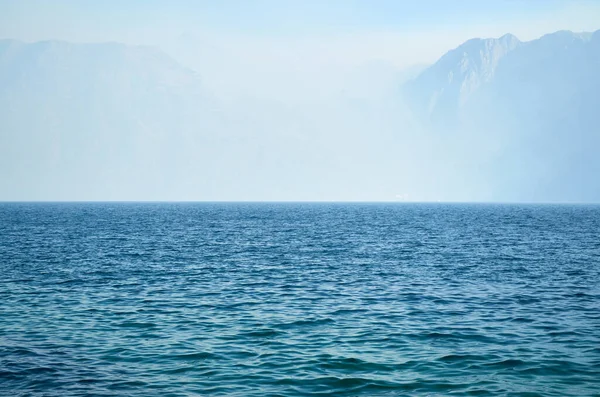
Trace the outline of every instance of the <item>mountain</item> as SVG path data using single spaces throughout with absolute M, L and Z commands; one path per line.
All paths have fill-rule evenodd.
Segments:
M 0 43 L 0 165 L 4 182 L 14 198 L 29 197 L 63 198 L 61 192 L 74 184 L 81 186 L 82 195 L 71 198 L 84 198 L 96 195 L 111 197 L 118 192 L 125 192 L 142 183 L 153 191 L 168 190 L 176 179 L 165 170 L 173 169 L 173 164 L 185 164 L 198 160 L 194 153 L 198 135 L 212 128 L 215 121 L 213 114 L 217 105 L 206 90 L 196 73 L 181 66 L 159 50 L 151 47 L 128 46 L 116 43 L 81 44 L 53 41 L 26 43 L 3 39 Z M 189 152 L 182 156 L 180 147 L 189 147 Z M 49 191 L 58 192 L 50 197 L 43 195 Z
M 460 157 L 461 173 L 472 177 L 467 183 L 486 186 L 490 197 L 504 197 L 508 200 L 549 201 L 600 201 L 600 157 L 597 152 L 600 145 L 600 57 L 600 31 L 593 33 L 578 33 L 559 31 L 528 42 L 521 42 L 510 34 L 497 39 L 473 39 L 444 55 L 440 60 L 404 86 L 403 90 L 406 100 L 423 129 L 445 142 L 446 157 L 456 159 Z
M 414 112 L 425 123 L 447 127 L 449 123 L 459 122 L 462 116 L 471 117 L 474 109 L 481 110 L 481 106 L 475 103 L 484 100 L 497 107 L 502 100 L 526 113 L 531 113 L 532 107 L 545 108 L 562 100 L 571 100 L 576 96 L 593 94 L 590 90 L 600 79 L 597 72 L 600 31 L 593 33 L 574 33 L 567 31 L 560 31 L 529 42 L 520 42 L 515 36 L 508 34 L 496 39 L 473 39 L 450 51 L 414 79 L 405 84 L 404 93 Z
M 209 84 L 197 73 L 156 48 L 124 45 L 118 43 L 82 44 L 54 41 L 30 43 L 2 39 L 0 46 L 0 199 L 77 200 L 186 200 L 285 199 L 290 200 L 353 197 L 394 197 L 397 189 L 386 181 L 394 168 L 397 138 L 390 123 L 391 105 L 384 111 L 362 99 L 374 88 L 358 89 L 336 99 L 299 96 L 292 89 L 299 83 L 291 81 L 278 87 L 278 91 L 291 91 L 282 98 L 260 95 L 260 81 L 247 82 L 254 88 L 241 97 L 213 93 L 222 84 Z M 376 91 L 386 91 L 395 81 L 394 69 L 378 64 L 377 71 L 382 75 Z M 231 72 L 232 64 L 222 66 L 224 80 Z M 364 80 L 372 70 L 359 70 L 357 76 Z M 209 71 L 218 62 L 227 63 L 225 58 L 220 58 L 204 70 Z M 231 76 L 233 84 L 243 76 Z
M 441 121 L 445 124 L 457 116 L 460 109 L 478 89 L 493 80 L 497 66 L 504 57 L 522 44 L 515 36 L 508 34 L 496 39 L 472 39 L 446 54 L 433 65 L 425 70 L 415 79 L 406 84 L 406 91 L 410 99 L 411 105 L 419 115 L 433 122 Z
M 402 72 L 392 64 L 378 61 L 332 68 L 324 74 L 313 74 L 310 68 L 287 71 L 284 66 L 270 65 L 276 73 L 273 80 L 258 77 L 273 72 L 245 73 L 248 66 L 199 45 L 197 54 L 192 54 L 202 72 L 190 69 L 157 48 L 113 43 L 79 44 L 56 41 L 29 43 L 0 39 L 0 199 L 7 200 L 342 200 L 392 200 L 398 196 L 416 200 L 483 201 L 600 201 L 600 131 L 600 33 L 586 34 L 557 32 L 526 43 L 509 34 L 497 39 L 473 39 L 451 51 L 434 64 L 417 73 L 420 67 Z M 240 91 L 237 82 L 255 76 Z M 205 82 L 218 74 L 220 82 Z M 402 84 L 404 95 L 399 96 L 396 87 Z

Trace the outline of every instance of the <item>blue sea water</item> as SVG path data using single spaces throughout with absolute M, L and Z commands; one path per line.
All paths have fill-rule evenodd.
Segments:
M 334 396 L 600 396 L 600 206 L 423 204 L 45 203 L 0 203 L 0 395 L 21 396 L 305 396 L 309 395 Z

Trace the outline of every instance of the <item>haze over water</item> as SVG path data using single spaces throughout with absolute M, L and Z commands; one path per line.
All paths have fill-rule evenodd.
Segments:
M 21 203 L 0 204 L 0 395 L 147 395 L 300 396 L 304 395 L 359 396 L 436 395 L 597 396 L 600 388 L 600 241 L 600 206 L 587 205 L 351 204 Z

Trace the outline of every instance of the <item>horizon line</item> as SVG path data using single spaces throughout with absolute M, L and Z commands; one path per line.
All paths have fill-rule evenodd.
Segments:
M 94 203 L 101 204 L 105 203 L 120 204 L 472 204 L 533 205 L 600 205 L 600 202 L 568 201 L 455 201 L 431 200 L 415 201 L 393 200 L 0 200 L 0 204 L 72 204 L 92 204 Z

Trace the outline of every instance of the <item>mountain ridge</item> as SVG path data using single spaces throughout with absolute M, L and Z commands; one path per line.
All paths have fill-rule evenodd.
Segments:
M 134 199 L 148 196 L 157 199 L 230 199 L 244 195 L 260 198 L 293 199 L 308 198 L 300 187 L 310 185 L 324 197 L 355 193 L 355 198 L 392 197 L 403 191 L 418 200 L 489 201 L 600 201 L 600 162 L 595 148 L 600 147 L 600 96 L 600 31 L 589 33 L 556 32 L 525 43 L 512 34 L 490 39 L 473 38 L 453 49 L 402 86 L 402 96 L 396 91 L 403 78 L 386 64 L 368 64 L 348 74 L 353 91 L 303 104 L 276 97 L 264 101 L 252 92 L 240 100 L 220 101 L 206 88 L 201 75 L 157 48 L 110 42 L 86 44 L 52 40 L 30 43 L 0 39 L 0 167 L 8 199 Z
M 176 145 L 181 146 L 206 125 L 205 114 L 216 105 L 195 72 L 180 65 L 159 49 L 148 46 L 131 46 L 119 43 L 101 43 L 85 44 L 51 40 L 31 43 L 3 40 L 0 44 L 0 114 L 2 121 L 0 135 L 3 151 L 0 162 L 5 178 L 13 184 L 24 183 L 23 190 L 32 197 L 45 189 L 57 189 L 79 180 L 87 187 L 83 190 L 97 193 L 100 186 L 108 186 L 114 181 L 115 190 L 126 190 L 135 183 L 134 175 L 156 186 L 153 190 L 170 186 L 169 176 L 160 170 L 169 162 L 176 163 L 188 160 L 178 154 Z M 87 174 L 91 180 L 84 182 Z
M 566 30 L 546 34 L 537 39 L 523 42 L 513 35 L 509 33 L 497 38 L 489 38 L 485 39 L 477 38 L 470 39 L 446 53 L 433 64 L 403 86 L 403 91 L 418 118 L 438 123 L 456 122 L 457 114 L 460 110 L 466 104 L 473 93 L 491 81 L 496 73 L 500 63 L 516 49 L 542 45 L 563 46 L 582 44 L 594 42 L 594 37 L 600 37 L 600 31 L 576 33 Z
M 600 183 L 596 176 L 600 171 L 600 159 L 596 148 L 600 147 L 600 90 L 600 31 L 585 33 L 560 31 L 542 36 L 538 39 L 499 47 L 498 41 L 469 41 L 446 54 L 427 70 L 403 87 L 403 93 L 422 129 L 444 143 L 445 151 L 439 155 L 449 159 L 461 158 L 463 168 L 460 173 L 474 184 L 490 187 L 492 197 L 507 191 L 514 191 L 516 200 L 536 201 L 542 198 L 571 201 L 578 197 L 590 201 L 600 200 Z

